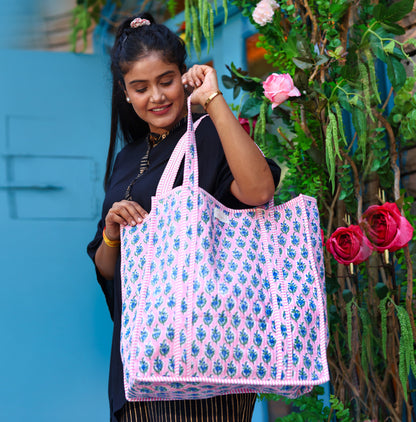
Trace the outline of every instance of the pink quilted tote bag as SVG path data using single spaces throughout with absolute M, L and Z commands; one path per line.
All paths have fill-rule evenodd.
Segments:
M 189 102 L 187 131 L 176 147 L 161 179 L 148 216 L 139 226 L 123 228 L 121 249 L 122 301 L 121 351 L 126 397 L 128 401 L 187 399 L 200 399 L 224 394 L 244 392 L 274 393 L 290 397 L 296 397 L 329 380 L 326 351 L 328 337 L 324 280 L 324 267 L 318 209 L 314 198 L 301 195 L 282 205 L 240 210 L 228 209 L 198 186 L 197 152 Z M 184 182 L 182 186 L 171 189 L 183 154 L 185 158 Z

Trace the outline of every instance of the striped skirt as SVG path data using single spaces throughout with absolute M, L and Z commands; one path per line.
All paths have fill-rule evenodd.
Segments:
M 231 394 L 213 397 L 208 399 L 192 400 L 158 401 L 134 402 L 127 402 L 118 414 L 118 420 L 121 422 L 249 422 L 251 421 L 257 394 Z

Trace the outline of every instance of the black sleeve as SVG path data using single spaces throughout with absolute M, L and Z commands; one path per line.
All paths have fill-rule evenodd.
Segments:
M 239 209 L 250 207 L 243 203 L 236 198 L 232 194 L 230 190 L 230 185 L 234 179 L 225 156 L 219 136 L 211 119 L 206 116 L 197 129 L 196 134 L 197 147 L 198 151 L 200 180 L 200 186 L 204 188 L 204 175 L 209 175 L 214 173 L 215 179 L 215 185 L 210 193 L 217 199 L 227 207 Z M 272 173 L 276 189 L 279 182 L 281 172 L 280 168 L 273 160 L 266 158 Z

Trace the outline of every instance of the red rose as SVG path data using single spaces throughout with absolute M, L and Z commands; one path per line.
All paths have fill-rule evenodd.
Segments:
M 369 207 L 362 216 L 360 223 L 368 238 L 373 244 L 375 249 L 380 253 L 387 249 L 392 253 L 405 246 L 412 239 L 413 233 L 413 228 L 406 218 L 403 217 L 395 203 L 386 203 L 382 205 L 374 205 Z
M 248 134 L 250 135 L 251 130 L 250 123 L 248 119 L 239 117 L 238 119 L 241 125 Z M 252 129 L 253 133 L 257 122 L 257 118 L 254 118 L 253 121 L 252 125 Z
M 348 227 L 339 227 L 330 237 L 326 242 L 326 246 L 329 251 L 339 263 L 346 264 L 358 264 L 368 259 L 372 252 L 373 247 L 369 241 L 364 235 L 361 229 L 358 225 L 351 225 Z

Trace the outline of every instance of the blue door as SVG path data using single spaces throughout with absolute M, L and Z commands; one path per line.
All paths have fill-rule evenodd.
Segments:
M 102 180 L 109 128 L 110 83 L 107 79 L 106 65 L 100 57 L 59 53 L 17 51 L 0 51 L 0 224 L 1 242 L 0 265 L 1 272 L 0 315 L 1 346 L 0 351 L 0 419 L 8 422 L 89 421 L 108 421 L 107 384 L 111 329 L 111 322 L 91 264 L 84 249 L 94 233 L 102 199 Z

